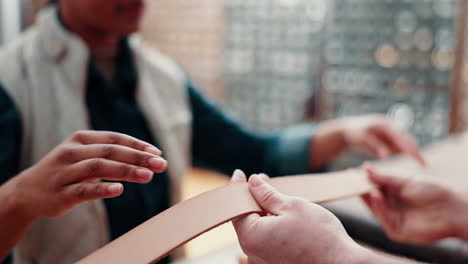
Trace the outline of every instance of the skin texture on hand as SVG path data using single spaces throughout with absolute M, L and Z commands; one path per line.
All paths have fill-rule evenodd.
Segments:
M 313 160 L 311 162 L 313 169 L 319 169 L 333 162 L 338 156 L 346 150 L 351 149 L 357 150 L 368 154 L 379 159 L 385 159 L 392 155 L 401 153 L 409 156 L 414 159 L 424 167 L 426 163 L 414 138 L 407 134 L 398 130 L 388 119 L 383 116 L 377 115 L 369 115 L 367 116 L 353 117 L 334 120 L 322 123 L 319 127 L 313 140 L 311 148 L 312 152 L 311 156 Z
M 376 217 L 382 224 L 388 236 L 394 240 L 407 243 L 420 244 L 432 243 L 444 238 L 455 237 L 466 239 L 467 228 L 465 227 L 468 220 L 468 203 L 466 197 L 433 180 L 390 175 L 384 174 L 367 165 L 366 169 L 369 175 L 370 180 L 380 188 L 367 195 L 363 196 L 363 200 Z
M 16 189 L 17 196 L 33 217 L 45 216 L 50 217 L 62 215 L 79 203 L 92 200 L 115 197 L 123 193 L 123 186 L 119 183 L 100 182 L 99 180 L 120 181 L 126 181 L 138 183 L 147 183 L 152 180 L 153 172 L 164 172 L 167 162 L 159 156 L 161 152 L 153 146 L 129 136 L 112 132 L 80 131 L 73 135 L 63 143 L 54 149 L 37 164 L 13 178 L 10 184 Z
M 24 171 L 0 187 L 0 200 L 4 203 L 0 209 L 0 235 L 1 239 L 0 248 L 0 260 L 4 258 L 25 232 L 30 224 L 38 217 L 54 217 L 63 215 L 80 203 L 88 201 L 119 196 L 123 191 L 123 184 L 113 182 L 103 182 L 99 180 L 118 181 L 125 181 L 139 183 L 147 183 L 152 180 L 154 172 L 164 172 L 168 163 L 160 157 L 161 151 L 149 144 L 126 135 L 110 132 L 86 131 L 79 131 L 63 142 L 32 167 Z
M 248 255 L 250 264 L 265 263 L 271 264 L 280 263 L 314 263 L 318 264 L 333 263 L 346 263 L 344 257 L 357 246 L 347 234 L 340 222 L 333 214 L 321 207 L 301 199 L 286 196 L 278 192 L 268 184 L 259 175 L 253 175 L 249 182 L 250 190 L 261 207 L 267 212 L 265 215 L 254 214 L 232 221 L 244 252 Z M 242 172 L 236 171 L 231 182 L 246 182 L 246 177 Z
M 409 260 L 389 257 L 377 254 L 360 246 L 350 238 L 339 221 L 332 213 L 321 207 L 301 199 L 287 196 L 280 193 L 267 183 L 268 177 L 264 175 L 253 175 L 249 181 L 249 187 L 252 194 L 261 207 L 266 211 L 263 215 L 251 214 L 232 221 L 237 233 L 242 249 L 247 256 L 249 264 L 287 264 L 291 263 L 300 264 L 340 264 L 344 263 L 353 264 L 393 264 L 416 263 Z M 232 183 L 241 183 L 247 181 L 244 172 L 236 171 L 232 178 Z

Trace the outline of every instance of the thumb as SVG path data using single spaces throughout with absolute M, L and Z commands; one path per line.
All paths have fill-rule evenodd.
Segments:
M 381 187 L 393 189 L 400 189 L 404 186 L 408 179 L 405 177 L 400 176 L 388 175 L 382 173 L 378 171 L 374 168 L 366 164 L 365 169 L 369 177 L 370 181 L 377 185 L 379 187 Z
M 281 215 L 284 210 L 284 204 L 288 202 L 289 198 L 285 195 L 279 192 L 272 186 L 266 182 L 264 178 L 259 175 L 252 175 L 249 180 L 249 187 L 252 194 L 257 202 L 263 209 L 269 213 L 276 215 Z
M 231 178 L 231 183 L 242 183 L 247 182 L 247 178 L 245 174 L 242 170 L 236 169 L 238 170 L 235 170 Z

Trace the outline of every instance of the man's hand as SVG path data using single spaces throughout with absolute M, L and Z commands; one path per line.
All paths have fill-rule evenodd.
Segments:
M 366 169 L 369 175 L 370 180 L 379 187 L 379 191 L 375 191 L 370 194 L 363 196 L 363 199 L 375 216 L 382 224 L 386 232 L 390 238 L 400 242 L 420 244 L 431 243 L 449 237 L 457 237 L 465 238 L 468 231 L 465 227 L 468 220 L 468 203 L 462 195 L 437 182 L 426 179 L 421 179 L 383 174 L 369 166 Z
M 19 210 L 25 215 L 32 218 L 43 216 L 52 217 L 63 215 L 78 204 L 87 201 L 119 196 L 123 191 L 123 186 L 119 183 L 103 182 L 99 180 L 120 181 L 126 181 L 138 183 L 147 183 L 152 180 L 153 172 L 163 172 L 166 168 L 167 162 L 160 157 L 161 151 L 149 144 L 126 135 L 111 132 L 81 131 L 76 133 L 52 151 L 34 166 L 26 170 L 2 186 L 3 191 L 10 194 L 8 200 L 10 206 Z
M 248 255 L 250 264 L 266 263 L 270 264 L 281 263 L 294 263 L 298 264 L 305 263 L 323 264 L 338 263 L 352 263 L 349 257 L 361 249 L 347 234 L 339 220 L 330 212 L 319 206 L 298 198 L 288 197 L 278 192 L 265 181 L 266 176 L 253 175 L 250 179 L 249 186 L 251 192 L 259 204 L 266 211 L 265 215 L 253 214 L 234 220 L 233 223 L 243 250 Z M 245 182 L 247 177 L 241 172 L 236 170 L 232 179 L 232 183 Z
M 354 117 L 339 119 L 322 123 L 319 127 L 312 141 L 312 162 L 312 168 L 317 169 L 327 165 L 337 158 L 343 152 L 348 149 L 353 149 L 361 151 L 380 159 L 387 158 L 392 155 L 401 153 L 412 157 L 422 165 L 425 166 L 425 161 L 415 140 L 409 135 L 398 130 L 388 119 L 383 116 L 377 115 L 370 115 L 368 116 Z

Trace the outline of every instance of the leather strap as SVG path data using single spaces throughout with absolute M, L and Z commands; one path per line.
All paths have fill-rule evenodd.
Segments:
M 156 262 L 169 254 L 175 249 L 196 237 L 224 223 L 243 215 L 263 211 L 250 193 L 247 182 L 239 184 L 232 184 L 207 192 L 178 204 L 161 213 L 78 262 L 80 264 L 110 263 L 115 264 L 126 264 L 131 263 L 140 264 Z M 319 203 L 362 194 L 366 193 L 371 190 L 373 186 L 362 171 L 356 169 L 333 173 L 283 177 L 270 180 L 271 184 L 281 192 L 288 195 L 300 197 L 312 202 Z

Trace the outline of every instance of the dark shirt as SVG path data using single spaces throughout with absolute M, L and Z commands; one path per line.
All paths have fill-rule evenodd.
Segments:
M 192 82 L 188 82 L 186 87 L 193 116 L 192 125 L 192 154 L 195 165 L 206 167 L 228 174 L 239 168 L 245 171 L 247 175 L 260 172 L 275 176 L 308 172 L 309 165 L 310 141 L 312 137 L 314 126 L 310 124 L 295 128 L 264 135 L 257 134 L 246 130 L 202 95 Z M 146 120 L 135 99 L 138 77 L 128 41 L 123 40 L 116 60 L 116 73 L 112 80 L 107 80 L 92 61 L 89 62 L 86 92 L 86 104 L 90 119 L 91 127 L 96 130 L 103 130 L 124 133 L 158 146 L 157 138 L 152 136 Z M 123 182 L 125 189 L 123 196 L 105 200 L 109 221 L 110 232 L 113 239 L 121 235 L 155 215 L 169 207 L 169 180 L 166 172 L 156 176 L 152 182 L 146 185 Z M 2 150 L 0 154 L 0 185 L 18 173 L 22 132 L 20 115 L 15 105 L 0 86 L 0 145 Z M 166 259 L 159 263 L 167 263 Z
M 122 47 L 116 59 L 116 71 L 113 80 L 106 79 L 99 70 L 96 64 L 90 61 L 88 67 L 88 76 L 86 90 L 86 105 L 89 112 L 91 126 L 94 130 L 113 131 L 129 135 L 157 146 L 157 142 L 153 137 L 146 121 L 136 101 L 135 95 L 138 75 L 131 59 L 132 55 L 126 40 L 121 43 Z M 109 216 L 111 239 L 119 237 L 137 225 L 147 220 L 156 214 L 166 209 L 169 205 L 169 181 L 166 172 L 155 176 L 155 180 L 148 184 L 143 184 L 123 182 L 125 192 L 119 197 L 104 200 Z

